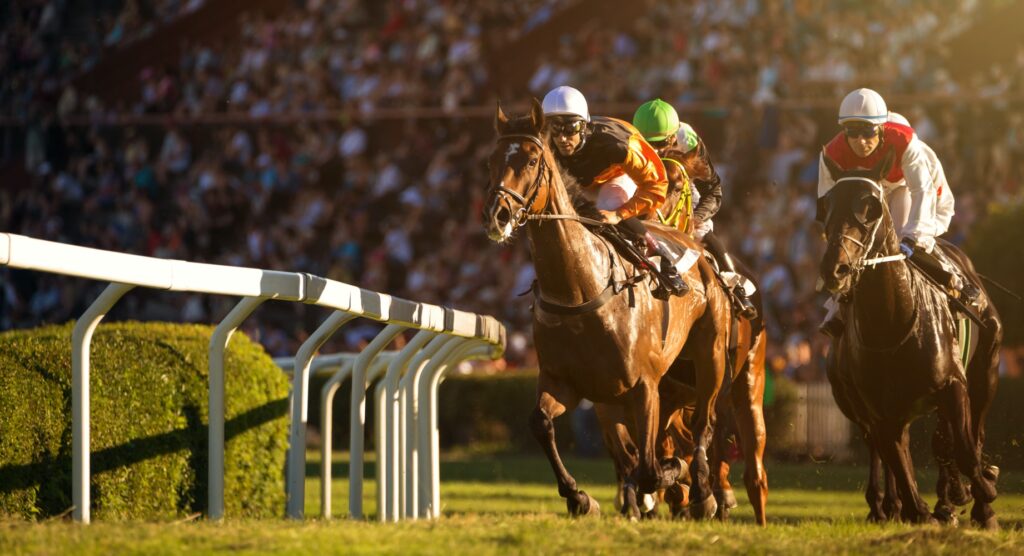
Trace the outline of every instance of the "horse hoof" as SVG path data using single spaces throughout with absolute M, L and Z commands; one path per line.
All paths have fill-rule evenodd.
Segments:
M 710 519 L 716 515 L 718 508 L 717 502 L 713 496 L 708 496 L 703 501 L 697 502 L 690 501 L 690 516 L 696 520 Z
M 566 500 L 568 513 L 573 517 L 600 515 L 600 507 L 596 500 L 582 490 L 573 495 L 569 496 Z
M 881 514 L 874 511 L 870 511 L 866 518 L 869 523 L 882 523 L 887 521 L 887 516 Z
M 971 513 L 971 522 L 983 530 L 998 530 L 999 528 L 998 521 L 995 514 L 992 510 L 991 507 L 975 505 Z
M 959 520 L 952 508 L 947 508 L 943 507 L 941 508 L 936 508 L 932 514 L 935 520 L 937 520 L 940 524 L 954 528 L 959 526 Z
M 715 492 L 715 497 L 718 502 L 720 507 L 724 507 L 726 510 L 735 509 L 738 505 L 733 488 L 732 489 L 719 490 Z

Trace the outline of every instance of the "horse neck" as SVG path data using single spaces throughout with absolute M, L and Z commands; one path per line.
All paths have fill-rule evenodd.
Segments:
M 539 285 L 546 299 L 569 305 L 577 305 L 589 300 L 600 294 L 607 285 L 610 269 L 609 253 L 603 242 L 576 220 L 559 219 L 555 220 L 533 220 L 528 225 L 528 236 Z M 552 172 L 546 213 L 558 215 L 577 215 L 572 201 L 559 175 L 553 155 L 545 148 L 545 156 Z
M 893 261 L 879 264 L 863 271 L 853 299 L 854 309 L 860 321 L 872 323 L 870 327 L 860 327 L 860 336 L 868 343 L 886 344 L 894 341 L 894 335 L 900 335 L 906 332 L 906 328 L 915 318 L 916 305 L 915 298 L 916 293 L 908 265 L 901 261 Z M 887 209 L 884 209 L 882 225 L 885 231 L 882 241 L 882 249 L 870 257 L 895 255 L 900 253 L 899 244 Z

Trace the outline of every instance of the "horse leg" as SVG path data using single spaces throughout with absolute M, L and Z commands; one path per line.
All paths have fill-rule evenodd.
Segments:
M 903 520 L 914 523 L 924 523 L 934 520 L 926 504 L 920 496 L 913 470 L 912 460 L 908 450 L 909 437 L 907 424 L 885 424 L 877 429 L 878 449 L 883 460 L 895 481 L 895 486 L 902 504 L 900 515 Z
M 955 457 L 953 447 L 953 434 L 951 424 L 944 419 L 940 418 L 932 438 L 932 450 L 938 469 L 938 476 L 936 485 L 937 501 L 932 514 L 942 523 L 955 526 L 958 522 L 956 507 L 967 504 L 971 500 L 970 496 L 966 491 L 955 463 Z
M 715 517 L 722 521 L 727 521 L 729 516 L 729 510 L 737 506 L 734 492 L 728 477 L 731 467 L 729 459 L 729 448 L 732 427 L 731 416 L 728 412 L 730 408 L 725 406 L 724 398 L 720 398 L 717 407 L 718 421 L 713 433 L 713 440 L 711 444 L 709 456 L 710 460 L 710 478 L 712 489 L 718 508 Z
M 767 473 L 764 464 L 764 454 L 766 442 L 766 430 L 763 413 L 763 400 L 765 384 L 764 363 L 766 337 L 763 332 L 757 339 L 758 344 L 753 361 L 747 362 L 738 377 L 733 382 L 731 394 L 734 418 L 745 463 L 744 481 L 749 500 L 753 508 L 756 521 L 761 526 L 766 525 L 766 507 L 768 491 Z
M 659 397 L 657 384 L 642 377 L 627 396 L 626 409 L 634 417 L 639 455 L 639 466 L 637 474 L 638 495 L 654 495 L 658 490 L 672 486 L 679 474 L 677 469 L 675 473 L 663 473 L 657 454 L 661 418 Z
M 885 514 L 890 521 L 894 521 L 902 517 L 902 513 L 903 504 L 897 484 L 895 473 L 887 466 L 883 466 L 885 482 L 884 489 L 884 494 L 882 502 Z
M 579 397 L 563 384 L 546 378 L 542 371 L 538 387 L 539 392 L 537 404 L 530 417 L 529 424 L 534 436 L 545 452 L 556 478 L 559 494 L 567 500 L 567 508 L 570 515 L 574 516 L 599 514 L 599 505 L 592 497 L 577 488 L 576 482 L 564 466 L 557 449 L 553 420 L 579 403 Z
M 977 352 L 971 361 L 966 371 L 971 412 L 972 432 L 977 445 L 977 451 L 980 459 L 984 459 L 983 449 L 985 434 L 985 421 L 999 381 L 998 370 L 999 350 L 1002 340 L 1002 326 L 993 309 L 989 309 L 984 320 L 985 326 L 981 328 Z M 999 474 L 999 469 L 993 465 L 987 465 L 982 461 L 982 472 L 985 478 L 991 481 L 994 485 Z
M 675 460 L 680 469 L 680 474 L 675 483 L 667 488 L 664 493 L 664 500 L 668 504 L 671 515 L 675 518 L 685 518 L 689 502 L 690 481 L 689 472 L 689 461 L 693 448 L 693 438 L 685 423 L 685 409 L 679 409 L 664 417 L 666 424 L 666 433 L 661 443 L 662 449 L 661 457 L 664 468 L 666 460 Z M 662 397 L 663 405 L 666 400 Z
M 704 519 L 713 517 L 717 511 L 717 503 L 714 498 L 709 479 L 710 473 L 707 450 L 712 439 L 716 418 L 715 409 L 717 396 L 722 384 L 725 371 L 725 343 L 726 333 L 719 333 L 710 338 L 698 338 L 707 349 L 698 350 L 694 357 L 697 371 L 697 402 L 694 413 L 692 431 L 695 443 L 693 458 L 690 464 L 691 487 L 690 496 L 690 514 L 695 519 Z
M 991 507 L 991 503 L 996 497 L 996 489 L 993 481 L 983 476 L 978 445 L 972 434 L 970 403 L 965 385 L 961 382 L 955 381 L 940 392 L 939 410 L 941 418 L 949 422 L 952 430 L 955 455 L 959 471 L 971 479 L 971 490 L 974 500 L 971 515 L 972 521 L 987 529 L 999 528 L 994 512 Z
M 635 521 L 641 517 L 640 509 L 637 503 L 635 477 L 638 466 L 639 454 L 626 426 L 622 406 L 607 404 L 595 403 L 595 411 L 602 430 L 603 439 L 607 450 L 612 460 L 616 473 L 618 485 L 615 502 L 616 508 L 620 510 L 623 516 Z
M 872 439 L 868 433 L 864 433 L 864 437 L 869 449 L 869 474 L 867 486 L 865 492 L 865 499 L 869 507 L 868 521 L 873 522 L 881 522 L 886 520 L 888 516 L 883 501 L 882 486 L 880 481 L 886 473 L 884 468 L 878 451 Z

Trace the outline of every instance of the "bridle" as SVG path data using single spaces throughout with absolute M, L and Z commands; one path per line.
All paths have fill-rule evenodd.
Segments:
M 859 278 L 865 269 L 873 268 L 880 264 L 904 260 L 906 256 L 902 253 L 870 257 L 875 248 L 879 229 L 884 218 L 884 213 L 870 225 L 869 240 L 865 243 L 846 234 L 841 234 L 835 238 L 830 238 L 829 243 L 837 241 L 839 246 L 847 256 L 850 267 L 850 292 L 856 288 Z M 913 333 L 916 328 L 919 311 L 915 310 L 911 321 L 906 331 L 897 342 L 885 347 L 877 347 L 867 346 L 858 340 L 857 345 L 862 349 L 873 352 L 890 353 L 902 346 Z M 836 186 L 845 181 L 852 181 L 865 182 L 871 185 L 873 191 L 872 195 L 884 205 L 884 199 L 881 186 L 873 180 L 863 177 L 846 177 L 836 180 Z M 856 260 L 851 256 L 844 240 L 860 246 L 863 250 L 860 258 Z M 860 338 L 859 323 L 855 319 L 853 323 L 858 330 L 856 337 Z M 826 224 L 832 215 L 831 210 L 826 217 Z M 891 222 L 886 236 L 893 231 Z M 869 225 L 861 223 L 867 230 Z
M 525 224 L 531 217 L 531 210 L 540 192 L 542 180 L 546 174 L 549 184 L 551 179 L 552 169 L 547 165 L 546 157 L 541 155 L 537 175 L 527 192 L 525 196 L 505 187 L 502 182 L 490 186 L 496 195 L 489 208 L 493 207 L 495 203 L 503 200 L 511 208 L 510 198 L 518 203 L 519 207 L 512 216 L 510 222 L 515 230 Z M 525 139 L 535 144 L 544 152 L 544 146 L 541 138 L 535 135 L 522 133 L 508 134 L 499 136 L 497 140 L 499 142 L 505 139 L 516 138 Z
M 867 268 L 873 268 L 879 264 L 898 261 L 906 259 L 905 255 L 901 254 L 870 257 L 875 247 L 879 229 L 884 218 L 880 215 L 870 226 L 868 235 L 869 240 L 865 243 L 847 234 L 840 234 L 836 237 L 828 239 L 830 244 L 838 242 L 838 245 L 846 255 L 849 262 L 851 277 L 851 287 L 855 285 L 860 274 Z M 865 182 L 871 185 L 873 189 L 873 196 L 884 205 L 881 186 L 873 180 L 862 177 L 844 177 L 836 181 L 836 186 L 845 181 Z M 861 247 L 863 251 L 859 258 L 853 258 L 844 240 L 848 241 Z M 825 219 L 826 225 L 832 215 L 831 210 Z M 867 230 L 868 224 L 862 224 Z

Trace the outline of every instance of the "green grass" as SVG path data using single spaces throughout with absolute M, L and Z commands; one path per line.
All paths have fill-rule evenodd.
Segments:
M 872 553 L 927 554 L 1024 553 L 1024 471 L 1004 470 L 995 507 L 1003 526 L 1000 532 L 981 532 L 965 525 L 957 529 L 934 526 L 874 525 L 865 523 L 866 508 L 862 495 L 866 468 L 831 464 L 788 464 L 769 461 L 769 527 L 763 531 L 752 524 L 753 516 L 740 483 L 741 465 L 732 470 L 740 506 L 733 511 L 731 524 L 657 520 L 632 524 L 614 514 L 611 501 L 614 493 L 612 467 L 606 460 L 567 460 L 581 487 L 596 497 L 605 513 L 598 519 L 566 519 L 564 502 L 558 497 L 547 463 L 541 456 L 451 455 L 442 461 L 442 520 L 390 524 L 351 521 L 343 517 L 347 512 L 347 464 L 335 461 L 332 498 L 335 520 L 310 519 L 302 523 L 281 519 L 255 520 L 226 519 L 222 524 L 199 521 L 183 523 L 96 522 L 86 528 L 67 522 L 30 523 L 15 521 L 0 522 L 0 554 L 199 554 L 215 552 L 309 554 L 320 553 L 484 554 L 503 553 L 550 554 L 652 551 L 679 554 L 693 550 L 712 550 L 716 553 L 821 554 Z M 315 477 L 316 455 L 311 453 L 306 488 L 306 515 L 319 515 L 319 480 Z M 934 475 L 925 470 L 918 475 L 927 501 L 934 502 Z M 375 512 L 374 484 L 366 483 L 364 507 L 368 514 Z M 373 464 L 367 463 L 367 477 L 373 476 Z

